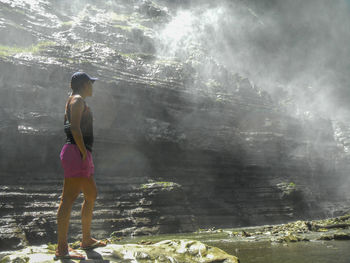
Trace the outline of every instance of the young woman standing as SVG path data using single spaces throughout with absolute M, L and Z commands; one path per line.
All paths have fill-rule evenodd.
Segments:
M 84 72 L 77 72 L 72 75 L 71 82 L 72 95 L 67 100 L 65 109 L 64 128 L 67 138 L 60 154 L 61 161 L 64 172 L 64 185 L 61 199 L 57 214 L 58 236 L 58 246 L 55 255 L 55 259 L 86 259 L 83 255 L 73 250 L 68 247 L 68 232 L 71 209 L 75 200 L 82 191 L 85 198 L 81 210 L 82 236 L 81 249 L 92 249 L 97 247 L 106 246 L 106 243 L 92 238 L 90 231 L 94 204 L 97 194 L 96 186 L 93 175 L 94 173 L 94 166 L 91 153 L 93 144 L 93 120 L 90 108 L 86 105 L 85 98 L 92 95 L 92 85 L 97 78 L 92 78 Z

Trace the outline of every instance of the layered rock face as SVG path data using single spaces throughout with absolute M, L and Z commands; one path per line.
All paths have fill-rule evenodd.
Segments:
M 99 238 L 113 233 L 117 235 L 134 235 L 193 231 L 199 228 L 237 226 L 284 222 L 295 219 L 317 218 L 340 214 L 348 209 L 346 198 L 338 189 L 346 174 L 344 147 L 339 147 L 339 142 L 345 142 L 339 134 L 335 141 L 332 121 L 318 117 L 296 118 L 264 92 L 256 87 L 246 78 L 232 73 L 207 55 L 200 46 L 177 57 L 165 57 L 158 52 L 162 43 L 159 35 L 163 27 L 173 19 L 174 7 L 165 1 L 108 1 L 98 5 L 91 1 L 2 1 L 0 3 L 2 37 L 0 41 L 0 116 L 1 218 L 0 223 L 1 233 L 0 248 L 5 249 L 27 243 L 35 244 L 55 240 L 55 220 L 63 179 L 58 153 L 64 143 L 63 122 L 64 109 L 71 74 L 80 69 L 100 78 L 94 85 L 94 96 L 86 99 L 94 114 L 95 143 L 93 155 L 96 169 L 95 176 L 99 191 L 94 216 L 94 231 Z M 71 238 L 75 239 L 80 232 L 79 198 L 72 212 Z M 340 125 L 336 128 L 346 137 L 346 129 Z

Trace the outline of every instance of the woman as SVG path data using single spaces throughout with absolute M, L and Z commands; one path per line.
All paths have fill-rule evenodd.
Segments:
M 57 214 L 58 236 L 58 246 L 55 255 L 55 259 L 86 259 L 83 255 L 69 248 L 68 247 L 67 239 L 70 215 L 73 203 L 82 191 L 84 195 L 84 200 L 81 211 L 82 235 L 81 249 L 92 249 L 97 247 L 106 246 L 106 243 L 92 238 L 90 232 L 92 216 L 94 204 L 97 194 L 96 186 L 93 175 L 94 171 L 94 166 L 91 153 L 93 144 L 93 137 L 92 114 L 85 102 L 86 97 L 92 96 L 92 85 L 96 79 L 89 76 L 83 72 L 75 72 L 71 79 L 71 85 L 72 93 L 67 101 L 65 109 L 64 128 L 67 138 L 60 155 L 61 161 L 64 171 L 64 185 L 61 200 Z

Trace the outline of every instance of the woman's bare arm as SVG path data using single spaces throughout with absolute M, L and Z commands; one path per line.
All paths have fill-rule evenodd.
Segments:
M 80 123 L 83 111 L 84 111 L 84 101 L 82 97 L 78 96 L 74 96 L 71 101 L 70 106 L 71 107 L 70 111 L 71 117 L 70 115 L 71 125 L 71 132 L 75 141 L 75 142 L 79 149 L 82 155 L 82 159 L 85 160 L 87 153 L 87 152 L 83 139 L 82 133 L 80 127 Z

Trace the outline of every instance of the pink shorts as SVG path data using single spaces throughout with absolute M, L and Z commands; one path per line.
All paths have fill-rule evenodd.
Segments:
M 62 149 L 60 155 L 61 163 L 64 170 L 64 177 L 89 177 L 94 174 L 94 166 L 91 152 L 87 150 L 87 156 L 85 160 L 83 162 L 78 146 L 74 144 L 65 144 Z

